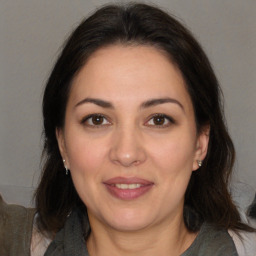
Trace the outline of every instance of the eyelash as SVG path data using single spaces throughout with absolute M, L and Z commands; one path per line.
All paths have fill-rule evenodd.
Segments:
M 147 125 L 148 126 L 153 126 L 157 128 L 164 128 L 168 127 L 172 124 L 175 124 L 175 122 L 173 118 L 165 114 L 160 114 L 156 113 L 158 114 L 153 114 L 146 123 L 147 123 L 155 118 L 164 118 L 165 120 L 164 119 L 164 124 L 156 125 L 157 124 Z M 166 120 L 169 123 L 165 124 Z
M 101 114 L 97 114 L 98 113 L 94 114 L 91 114 L 85 117 L 81 120 L 81 124 L 94 128 L 102 128 L 102 126 L 107 126 L 111 125 L 111 124 L 105 116 Z M 106 121 L 109 123 L 107 124 L 97 124 L 99 125 L 93 124 L 89 124 L 88 121 L 94 117 L 97 118 L 103 118 L 105 122 Z M 92 120 L 91 121 L 92 123 Z
M 95 113 L 97 114 L 91 114 L 85 117 L 81 120 L 81 124 L 88 126 L 92 128 L 100 128 L 111 125 L 111 123 L 105 115 Z M 156 114 L 151 115 L 147 122 L 145 124 L 146 126 L 160 128 L 164 128 L 168 127 L 172 124 L 175 124 L 175 122 L 173 118 L 167 115 L 158 113 Z M 164 124 L 158 124 L 160 125 L 152 124 L 146 124 L 148 123 L 155 118 L 164 118 Z M 88 123 L 90 119 L 95 118 L 103 118 L 103 122 L 106 122 L 107 120 L 107 124 L 94 124 L 92 123 L 93 121 L 91 119 L 91 124 Z M 167 122 L 169 123 L 165 124 L 167 120 Z

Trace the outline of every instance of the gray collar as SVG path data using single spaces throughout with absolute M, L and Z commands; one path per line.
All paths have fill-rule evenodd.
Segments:
M 52 241 L 44 255 L 45 256 L 89 256 L 86 246 L 84 238 L 83 225 L 83 220 L 81 219 L 85 218 L 80 212 L 79 210 L 73 210 L 69 217 L 68 217 L 64 227 L 57 233 L 53 241 Z

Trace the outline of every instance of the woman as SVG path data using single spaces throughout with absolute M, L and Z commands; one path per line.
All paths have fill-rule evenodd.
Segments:
M 36 214 L 25 212 L 21 220 L 27 219 L 28 226 L 23 228 L 27 233 L 25 244 L 29 244 L 31 235 L 31 255 L 89 255 L 238 255 L 234 243 L 227 230 L 240 231 L 253 231 L 253 229 L 241 222 L 240 217 L 227 189 L 234 159 L 234 148 L 224 123 L 219 86 L 208 59 L 199 45 L 190 33 L 176 20 L 157 8 L 142 4 L 132 4 L 124 6 L 111 5 L 101 8 L 79 25 L 69 38 L 50 76 L 45 90 L 43 102 L 44 130 L 45 139 L 44 152 L 45 162 L 41 180 L 35 196 L 36 202 Z M 5 244 L 5 252 L 10 251 L 11 246 Z M 10 212 L 8 206 L 4 205 L 5 212 Z M 30 219 L 34 219 L 33 232 L 32 227 Z M 28 251 L 28 245 L 21 250 Z M 17 219 L 17 210 L 13 215 Z

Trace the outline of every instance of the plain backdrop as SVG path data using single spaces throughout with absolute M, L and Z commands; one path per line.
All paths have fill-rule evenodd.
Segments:
M 42 130 L 41 103 L 44 85 L 64 41 L 72 30 L 78 25 L 80 21 L 97 7 L 110 1 L 74 0 L 0 0 L 0 192 L 9 203 L 18 203 L 26 205 L 32 205 L 31 196 L 40 176 L 40 161 L 42 146 Z M 153 2 L 173 14 L 192 31 L 202 45 L 211 60 L 223 90 L 225 98 L 225 110 L 228 126 L 237 151 L 237 159 L 235 167 L 234 184 L 232 190 L 235 196 L 244 207 L 251 201 L 256 189 L 256 151 L 256 87 L 256 0 L 158 0 Z

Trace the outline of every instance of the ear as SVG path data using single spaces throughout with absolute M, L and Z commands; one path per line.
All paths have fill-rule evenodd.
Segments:
M 56 132 L 56 137 L 58 144 L 59 150 L 63 160 L 65 160 L 65 165 L 69 170 L 69 164 L 66 148 L 65 142 L 64 133 L 63 129 L 60 128 L 56 128 L 55 134 Z
M 209 139 L 210 131 L 210 127 L 208 124 L 201 129 L 200 135 L 199 133 L 197 140 L 196 145 L 195 157 L 193 163 L 193 171 L 197 170 L 199 168 L 198 161 L 203 161 L 206 156 L 208 148 Z

